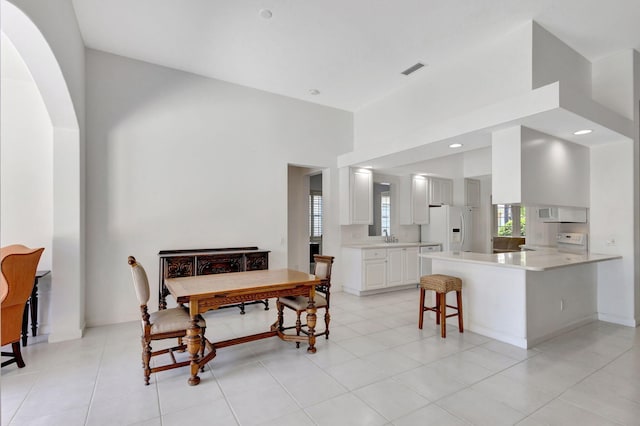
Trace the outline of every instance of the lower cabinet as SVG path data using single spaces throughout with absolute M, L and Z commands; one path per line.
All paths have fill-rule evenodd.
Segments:
M 387 286 L 386 280 L 387 272 L 387 260 L 367 260 L 362 263 L 363 275 L 363 280 L 367 289 L 379 289 Z
M 343 268 L 346 268 L 345 279 L 343 285 L 344 291 L 354 294 L 360 295 L 401 288 L 416 285 L 419 281 L 418 247 L 408 247 L 380 248 L 343 248 Z

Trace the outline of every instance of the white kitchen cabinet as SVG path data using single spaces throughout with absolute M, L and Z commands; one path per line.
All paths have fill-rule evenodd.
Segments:
M 420 271 L 419 260 L 418 256 L 419 252 L 419 247 L 409 247 L 404 249 L 404 263 L 403 270 L 405 274 L 403 281 L 404 284 L 418 283 L 420 279 Z
M 429 224 L 429 184 L 428 179 L 423 176 L 415 175 L 411 175 L 401 180 L 400 187 L 400 223 L 404 225 L 421 224 Z
M 403 284 L 404 250 L 403 248 L 396 248 L 392 249 L 387 249 L 387 286 L 389 287 L 401 285 Z
M 453 180 L 449 179 L 439 178 L 429 178 L 429 205 L 453 205 Z
M 467 178 L 464 180 L 465 184 L 465 205 L 471 207 L 480 207 L 481 198 L 480 193 L 480 181 L 475 179 L 469 179 Z
M 343 288 L 346 292 L 359 295 L 406 288 L 416 285 L 419 281 L 419 274 L 418 247 L 409 245 L 405 247 L 381 248 L 358 248 L 344 247 L 342 251 L 342 264 L 345 272 Z
M 367 169 L 347 168 L 340 169 L 340 223 L 344 225 L 355 224 L 363 224 L 368 225 L 373 223 L 373 175 L 371 170 Z
M 446 205 L 453 205 L 453 180 L 449 179 L 441 179 L 441 204 Z
M 363 262 L 363 287 L 368 290 L 372 290 L 384 288 L 387 286 L 386 280 L 387 272 L 387 263 L 386 258 L 382 260 L 367 260 Z

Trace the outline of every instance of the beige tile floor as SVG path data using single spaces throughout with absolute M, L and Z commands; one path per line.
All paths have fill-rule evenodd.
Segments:
M 589 324 L 526 351 L 470 332 L 459 334 L 454 326 L 449 328 L 447 340 L 440 339 L 435 325 L 430 320 L 423 331 L 417 330 L 417 289 L 360 298 L 341 293 L 333 294 L 331 340 L 319 339 L 317 353 L 309 356 L 303 348 L 273 338 L 218 350 L 218 355 L 207 367 L 199 387 L 187 386 L 188 368 L 178 369 L 153 375 L 150 386 L 144 386 L 140 364 L 139 322 L 133 322 L 87 329 L 84 339 L 54 344 L 32 343 L 23 350 L 27 367 L 19 370 L 13 365 L 2 369 L 1 390 L 2 425 L 180 425 L 189 424 L 234 425 L 464 425 L 468 424 L 487 425 L 640 425 L 640 330 L 599 322 Z M 209 339 L 216 340 L 262 331 L 275 319 L 275 310 L 265 311 L 258 305 L 252 305 L 242 317 L 235 308 L 207 313 Z

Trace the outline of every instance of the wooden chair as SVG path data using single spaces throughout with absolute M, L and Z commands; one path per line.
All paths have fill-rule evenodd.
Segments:
M 316 336 L 320 336 L 325 335 L 326 339 L 329 339 L 329 334 L 330 312 L 329 314 L 330 302 L 331 272 L 334 256 L 314 255 L 315 267 L 314 274 L 322 280 L 320 284 L 316 286 L 316 292 L 314 300 L 316 308 L 325 308 L 325 313 L 324 317 L 325 323 L 325 330 L 320 333 L 315 333 Z M 301 314 L 306 311 L 308 304 L 308 298 L 303 296 L 287 297 L 279 298 L 276 303 L 278 311 L 278 318 L 283 318 L 283 313 L 284 307 L 290 308 L 296 312 L 297 318 L 295 326 L 287 327 L 283 327 L 282 323 L 279 325 L 282 330 L 295 328 L 297 336 L 301 333 L 308 334 L 306 330 L 302 328 L 307 326 L 301 322 Z M 300 343 L 296 341 L 296 346 L 299 347 Z
M 183 352 L 187 349 L 187 345 L 182 343 L 182 338 L 186 336 L 187 330 L 191 323 L 191 319 L 188 310 L 182 306 L 160 310 L 149 315 L 147 305 L 150 295 L 148 280 L 145 270 L 136 260 L 133 256 L 128 256 L 128 263 L 131 267 L 134 286 L 139 303 L 142 316 L 142 329 L 143 333 L 141 337 L 142 349 L 142 364 L 144 371 L 145 385 L 149 385 L 150 374 L 162 371 L 189 365 L 191 359 L 177 362 L 173 351 Z M 178 338 L 178 345 L 173 347 L 152 352 L 151 342 L 155 340 L 169 339 L 170 338 Z M 167 353 L 171 356 L 172 363 L 150 367 L 151 357 Z M 200 316 L 198 323 L 202 329 L 201 356 L 204 355 L 205 345 L 204 333 L 206 328 L 205 320 Z
M 1 282 L 0 297 L 2 301 L 1 308 L 1 346 L 12 344 L 12 352 L 1 352 L 2 357 L 10 357 L 12 358 L 1 363 L 2 367 L 15 362 L 20 369 L 26 366 L 21 354 L 20 345 L 23 317 L 26 303 L 31 294 L 35 281 L 37 267 L 44 248 L 31 249 L 22 245 L 11 245 L 0 249 Z

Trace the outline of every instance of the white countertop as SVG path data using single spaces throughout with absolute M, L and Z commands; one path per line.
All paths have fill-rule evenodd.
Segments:
M 502 267 L 515 268 L 536 271 L 543 271 L 551 269 L 596 262 L 623 258 L 620 256 L 591 253 L 587 254 L 576 254 L 557 252 L 546 252 L 526 251 L 502 253 L 490 254 L 486 253 L 464 252 L 450 252 L 431 252 L 419 254 L 420 257 L 448 261 L 453 261 L 491 265 Z
M 397 248 L 418 247 L 427 246 L 442 245 L 438 242 L 396 242 L 392 243 L 378 242 L 372 242 L 370 243 L 360 243 L 346 244 L 341 247 L 348 248 L 362 249 L 373 248 Z

